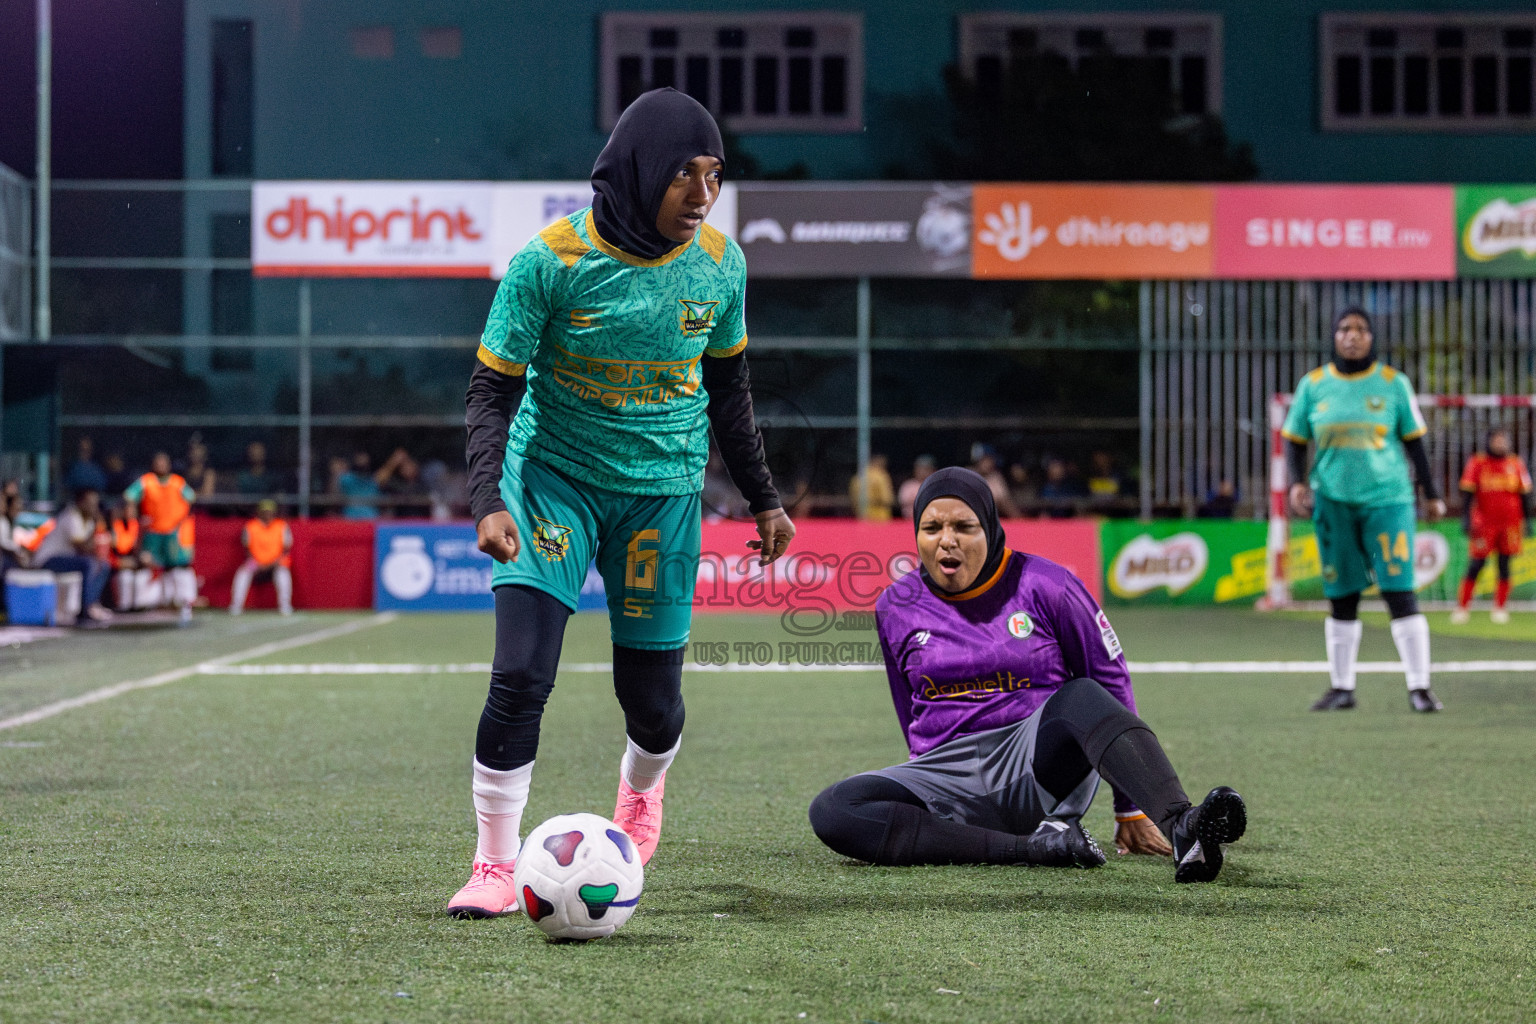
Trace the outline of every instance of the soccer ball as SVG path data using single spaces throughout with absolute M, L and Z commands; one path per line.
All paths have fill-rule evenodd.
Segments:
M 590 940 L 612 934 L 632 916 L 643 887 L 643 870 L 635 843 L 616 824 L 596 814 L 580 813 L 552 817 L 533 830 L 525 840 L 517 857 L 513 875 L 519 901 L 527 917 L 552 939 Z

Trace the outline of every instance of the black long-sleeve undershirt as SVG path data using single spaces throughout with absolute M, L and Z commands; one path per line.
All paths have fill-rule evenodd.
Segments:
M 1422 437 L 1402 441 L 1406 453 L 1414 467 L 1418 484 L 1426 500 L 1435 500 L 1440 497 L 1433 476 Z M 1292 483 L 1306 483 L 1308 479 L 1308 444 L 1290 440 L 1287 451 L 1287 461 Z
M 745 350 L 731 356 L 720 358 L 705 356 L 702 361 L 703 384 L 708 395 L 707 414 L 715 441 L 729 475 L 754 514 L 782 507 L 781 499 L 773 484 L 766 460 L 761 434 L 756 424 Z
M 489 514 L 506 509 L 499 490 L 510 426 L 527 388 L 526 375 L 508 376 L 490 368 L 477 360 L 466 395 L 467 459 L 468 472 L 467 479 L 471 514 L 476 523 Z
M 724 358 L 702 357 L 702 378 L 708 396 L 707 417 L 728 472 L 754 514 L 783 506 L 768 469 L 760 433 L 756 425 L 745 352 Z M 490 513 L 506 510 L 500 494 L 500 482 L 510 426 L 527 388 L 525 375 L 507 376 L 477 361 L 466 396 L 468 486 L 471 514 L 476 523 Z

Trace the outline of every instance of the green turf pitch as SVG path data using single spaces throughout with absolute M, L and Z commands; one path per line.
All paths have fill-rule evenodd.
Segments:
M 615 938 L 584 946 L 550 946 L 524 919 L 450 922 L 440 908 L 466 876 L 473 845 L 467 767 L 485 680 L 473 675 L 194 676 L 0 733 L 0 1021 L 425 1021 L 879 1021 L 1527 1021 L 1536 1005 L 1536 770 L 1536 683 L 1529 676 L 1467 675 L 1438 679 L 1444 715 L 1411 716 L 1399 676 L 1364 676 L 1359 710 L 1320 717 L 1305 707 L 1326 686 L 1322 676 L 1145 676 L 1137 697 L 1192 793 L 1230 783 L 1250 801 L 1250 828 L 1216 885 L 1175 887 L 1167 860 L 1119 858 L 1095 872 L 1010 868 L 881 869 L 851 864 L 823 849 L 808 830 L 804 808 L 823 785 L 904 755 L 880 673 L 690 674 L 686 739 L 668 785 L 666 829 L 637 915 Z M 139 637 L 88 635 L 0 651 L 0 715 L 335 624 L 317 615 L 289 623 L 258 615 Z M 525 829 L 560 811 L 612 811 L 622 723 L 606 677 L 567 675 L 550 701 Z M 1263 617 L 1246 612 L 1128 611 L 1113 615 L 1129 657 L 1140 660 L 1321 659 L 1318 617 Z M 280 663 L 488 661 L 487 617 L 413 617 L 257 660 Z M 1436 633 L 1435 659 L 1531 658 L 1532 643 Z M 696 623 L 696 640 L 784 640 L 774 618 L 704 617 Z M 605 623 L 577 616 L 564 650 L 567 662 L 608 660 Z M 1385 627 L 1369 624 L 1363 658 L 1394 658 Z M 1087 824 L 1108 840 L 1108 798 L 1102 795 Z

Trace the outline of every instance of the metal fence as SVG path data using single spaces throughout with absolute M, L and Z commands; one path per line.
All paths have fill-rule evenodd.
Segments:
M 31 188 L 27 181 L 8 167 L 0 164 L 0 340 L 17 340 L 28 336 L 31 331 L 31 279 L 29 271 L 31 247 Z
M 1141 287 L 1141 410 L 1142 514 L 1192 514 L 1225 479 L 1237 488 L 1240 513 L 1263 517 L 1266 507 L 1269 434 L 1266 419 L 1271 396 L 1292 390 L 1302 375 L 1326 361 L 1331 351 L 1331 326 L 1336 310 L 1355 303 L 1372 313 L 1378 356 L 1407 374 L 1420 394 L 1529 394 L 1536 380 L 1532 282 L 1462 280 L 1431 282 L 1148 282 Z M 1452 493 L 1462 464 L 1494 423 L 1512 428 L 1517 450 L 1529 457 L 1536 448 L 1536 425 L 1529 409 L 1427 409 L 1430 460 L 1443 492 Z

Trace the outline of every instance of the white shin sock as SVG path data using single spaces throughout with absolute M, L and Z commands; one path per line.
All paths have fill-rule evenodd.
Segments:
M 484 767 L 477 759 L 473 763 L 472 797 L 476 814 L 478 839 L 475 859 L 477 863 L 504 864 L 515 860 L 520 848 L 519 833 L 521 818 L 528 799 L 533 762 L 509 771 L 498 771 Z
M 642 749 L 633 740 L 626 736 L 626 747 L 621 763 L 621 778 L 636 792 L 648 792 L 658 784 L 674 759 L 680 747 L 680 738 L 669 751 L 659 754 L 653 754 Z
M 1407 687 L 1411 690 L 1421 690 L 1430 688 L 1430 634 L 1426 616 L 1420 613 L 1391 621 L 1390 627 L 1394 642 L 1404 665 Z
M 1329 617 L 1324 622 L 1326 652 L 1332 688 L 1353 691 L 1356 687 L 1356 666 L 1363 628 L 1359 620 L 1344 621 Z

